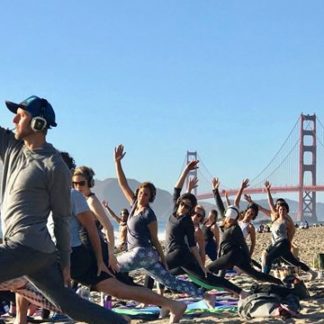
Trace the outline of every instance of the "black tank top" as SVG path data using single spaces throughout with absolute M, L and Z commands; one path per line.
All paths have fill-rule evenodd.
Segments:
M 203 232 L 205 242 L 209 242 L 209 241 L 213 240 L 214 235 L 210 228 L 210 226 L 203 225 L 201 226 L 202 234 Z

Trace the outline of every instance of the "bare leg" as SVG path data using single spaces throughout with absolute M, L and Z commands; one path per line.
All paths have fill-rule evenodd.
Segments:
M 180 302 L 171 300 L 159 295 L 155 293 L 149 289 L 141 287 L 128 286 L 114 278 L 109 278 L 97 284 L 95 287 L 97 290 L 111 295 L 117 298 L 135 300 L 142 303 L 149 304 L 151 303 L 162 307 L 170 310 L 171 314 L 170 319 L 170 323 L 175 323 L 179 321 L 183 315 L 186 309 L 186 305 Z
M 14 323 L 15 324 L 27 324 L 27 313 L 29 305 L 29 301 L 20 295 L 18 294 L 16 294 L 16 317 Z

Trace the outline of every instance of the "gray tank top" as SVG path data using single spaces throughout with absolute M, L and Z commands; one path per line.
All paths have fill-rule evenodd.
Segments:
M 273 244 L 277 243 L 286 239 L 288 239 L 287 230 L 287 226 L 285 221 L 280 221 L 276 220 L 276 221 L 272 223 L 271 229 L 272 237 L 272 242 Z

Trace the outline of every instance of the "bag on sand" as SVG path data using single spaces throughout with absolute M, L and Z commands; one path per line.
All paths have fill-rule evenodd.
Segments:
M 299 298 L 296 296 L 291 294 L 283 298 L 275 294 L 261 293 L 256 293 L 249 296 L 244 299 L 240 299 L 238 305 L 238 312 L 241 318 L 247 320 L 254 318 L 263 317 L 276 317 L 281 316 L 285 318 L 288 318 L 293 316 L 297 316 L 300 308 Z

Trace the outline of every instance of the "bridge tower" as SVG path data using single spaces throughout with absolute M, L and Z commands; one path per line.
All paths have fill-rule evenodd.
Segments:
M 306 191 L 304 189 L 304 185 L 311 185 L 316 186 L 316 155 L 317 151 L 316 140 L 316 115 L 305 115 L 301 114 L 300 139 L 299 162 L 299 202 L 297 220 L 305 219 L 314 223 L 317 219 L 316 212 L 316 192 Z M 305 124 L 307 124 L 307 129 L 305 128 Z
M 197 151 L 187 151 L 187 165 L 190 161 L 197 160 Z M 193 170 L 191 170 L 188 175 L 186 181 L 186 188 L 188 188 L 189 179 L 192 177 L 197 177 L 197 169 Z M 197 188 L 194 188 L 194 190 L 193 194 L 196 195 L 197 195 Z

